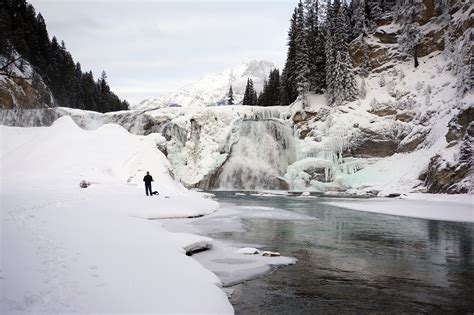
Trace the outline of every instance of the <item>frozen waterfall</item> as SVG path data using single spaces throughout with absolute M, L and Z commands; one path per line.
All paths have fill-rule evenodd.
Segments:
M 295 162 L 296 158 L 296 153 L 293 133 L 290 127 L 282 121 L 277 119 L 241 119 L 233 123 L 234 127 L 229 137 L 230 152 L 228 158 L 219 170 L 215 188 L 241 190 L 278 189 L 285 190 L 289 188 L 287 181 L 283 177 L 287 170 L 288 166 Z

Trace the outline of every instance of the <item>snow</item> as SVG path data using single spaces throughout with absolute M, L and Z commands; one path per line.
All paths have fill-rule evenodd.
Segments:
M 196 251 L 208 249 L 212 248 L 213 244 L 213 239 L 207 237 L 186 233 L 171 233 L 172 237 L 175 241 L 179 243 L 180 247 L 183 248 L 186 253 L 192 253 Z
M 242 119 L 263 119 L 278 118 L 285 107 L 273 107 L 265 108 L 250 106 L 236 105 L 232 106 L 175 108 L 164 108 L 146 113 L 156 119 L 167 116 L 169 131 L 164 131 L 172 138 L 166 144 L 169 159 L 174 175 L 187 186 L 191 186 L 203 179 L 203 177 L 219 167 L 227 158 L 231 145 L 239 139 L 239 132 Z
M 237 250 L 235 252 L 239 254 L 250 255 L 254 255 L 259 254 L 259 250 L 255 248 L 251 247 L 245 247 Z
M 401 199 L 393 199 L 381 198 L 366 200 L 347 200 L 324 202 L 324 203 L 335 206 L 361 211 L 409 217 L 434 220 L 461 222 L 474 222 L 474 196 L 470 195 L 443 195 L 421 194 L 409 194 Z
M 393 68 L 380 73 L 372 73 L 366 80 L 367 98 L 329 109 L 323 96 L 309 96 L 309 105 L 303 110 L 322 115 L 322 118 L 311 120 L 307 123 L 311 132 L 305 139 L 297 141 L 298 159 L 294 164 L 289 166 L 285 177 L 292 181 L 292 190 L 328 190 L 339 189 L 380 191 L 380 195 L 396 192 L 401 193 L 412 192 L 421 188 L 423 183 L 419 178 L 420 174 L 425 171 L 432 157 L 439 154 L 447 165 L 456 165 L 459 159 L 459 146 L 448 147 L 445 137 L 448 130 L 448 123 L 461 109 L 473 106 L 472 94 L 462 99 L 457 98 L 456 85 L 448 83 L 457 81 L 455 76 L 447 70 L 449 61 L 438 51 L 420 59 L 420 65 L 416 70 L 410 62 L 396 63 Z M 342 156 L 344 151 L 354 145 L 354 141 L 362 130 L 396 139 L 401 139 L 400 148 L 414 140 L 423 139 L 413 152 L 399 153 L 381 158 L 357 158 Z M 335 182 L 339 185 L 326 185 L 316 181 L 310 181 L 304 169 L 310 167 L 308 158 L 320 158 L 329 162 L 335 171 Z M 370 111 L 385 108 L 390 108 L 398 112 L 413 115 L 413 119 L 407 122 L 399 120 L 395 115 L 377 116 Z M 301 102 L 297 102 L 290 106 L 289 110 L 292 116 L 303 109 Z M 384 77 L 385 84 L 378 82 Z
M 214 240 L 212 250 L 198 253 L 192 256 L 204 266 L 218 276 L 224 286 L 229 286 L 264 275 L 277 267 L 296 263 L 296 259 L 291 257 L 282 256 L 276 257 L 266 257 L 259 254 L 265 251 L 265 244 L 244 244 L 228 241 Z M 220 210 L 204 217 L 196 218 L 189 220 L 178 219 L 161 221 L 168 230 L 188 233 L 199 234 L 214 235 L 220 233 L 243 232 L 247 230 L 242 220 L 247 218 L 277 220 L 288 220 L 292 221 L 305 220 L 318 220 L 313 217 L 308 216 L 281 209 L 269 207 L 247 206 L 244 207 L 224 204 Z
M 50 128 L 21 128 L 0 126 L 1 138 L 0 164 L 1 182 L 1 285 L 0 314 L 53 313 L 233 313 L 233 309 L 221 287 L 221 281 L 196 261 L 184 254 L 187 249 L 210 244 L 210 239 L 194 236 L 173 234 L 164 229 L 159 222 L 146 219 L 152 218 L 196 216 L 214 212 L 217 207 L 217 202 L 204 198 L 201 194 L 187 190 L 170 177 L 168 160 L 156 149 L 157 135 L 136 136 L 115 125 L 106 125 L 94 131 L 86 131 L 77 127 L 69 117 L 62 117 Z M 160 197 L 146 197 L 144 193 L 141 180 L 147 170 L 154 178 L 153 189 L 161 192 Z M 87 189 L 78 188 L 82 179 L 93 183 Z
M 133 109 L 144 109 L 161 108 L 171 106 L 193 107 L 200 106 L 226 105 L 227 95 L 230 85 L 232 85 L 234 96 L 234 101 L 236 105 L 242 102 L 246 84 L 248 78 L 252 79 L 255 87 L 257 91 L 262 91 L 264 82 L 267 78 L 270 71 L 274 69 L 275 65 L 268 61 L 263 61 L 251 60 L 225 70 L 220 73 L 208 74 L 196 81 L 175 91 L 167 93 L 154 100 L 144 100 Z
M 441 166 L 453 166 L 459 163 L 459 145 L 448 144 L 445 137 L 449 121 L 462 110 L 473 106 L 472 93 L 461 99 L 456 95 L 456 78 L 450 70 L 452 62 L 442 53 L 436 52 L 420 59 L 420 65 L 416 70 L 410 62 L 394 62 L 393 67 L 380 73 L 373 73 L 365 79 L 367 98 L 336 107 L 327 107 L 324 95 L 308 95 L 308 106 L 304 108 L 299 100 L 290 106 L 266 107 L 236 106 L 190 106 L 185 108 L 169 107 L 152 110 L 138 110 L 104 115 L 77 110 L 60 109 L 60 115 L 69 115 L 83 128 L 92 130 L 111 122 L 121 123 L 128 131 L 140 134 L 145 132 L 143 127 L 150 118 L 154 123 L 153 130 L 146 131 L 161 133 L 164 137 L 153 135 L 155 144 L 166 149 L 169 163 L 164 162 L 178 181 L 189 187 L 204 187 L 210 175 L 220 172 L 218 186 L 222 188 L 239 189 L 260 189 L 248 181 L 238 187 L 235 173 L 244 174 L 253 173 L 257 179 L 251 182 L 263 183 L 263 179 L 272 177 L 277 183 L 288 182 L 291 190 L 328 192 L 349 191 L 357 193 L 380 191 L 380 195 L 423 191 L 424 184 L 420 177 L 427 168 L 431 158 L 436 155 L 440 156 Z M 391 141 L 394 146 L 387 155 L 375 156 L 366 153 L 361 149 L 357 154 L 351 154 L 358 141 L 363 141 L 373 136 L 378 141 Z M 301 125 L 293 121 L 296 114 L 311 115 L 303 124 L 308 133 L 305 139 L 300 139 Z M 278 140 L 282 143 L 289 141 L 291 149 L 281 154 Z M 325 176 L 315 179 L 313 169 L 325 169 Z M 282 128 L 263 128 L 271 123 L 266 120 L 271 120 L 273 125 L 280 124 Z M 461 184 L 468 187 L 471 178 L 467 177 Z M 283 140 L 278 130 L 288 129 Z M 207 89 L 205 95 L 217 88 L 211 84 Z M 245 73 L 247 65 L 234 72 Z M 278 139 L 270 139 L 264 135 L 278 135 Z M 261 153 L 271 161 L 267 161 L 256 153 Z M 375 112 L 389 109 L 384 114 Z M 254 131 L 244 134 L 247 129 Z M 400 115 L 408 118 L 401 120 Z M 33 115 L 32 120 L 38 119 Z

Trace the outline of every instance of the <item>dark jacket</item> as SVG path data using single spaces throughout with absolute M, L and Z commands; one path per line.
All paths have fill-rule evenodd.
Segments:
M 153 180 L 152 176 L 150 175 L 146 175 L 143 180 L 144 181 L 146 185 L 150 185 Z

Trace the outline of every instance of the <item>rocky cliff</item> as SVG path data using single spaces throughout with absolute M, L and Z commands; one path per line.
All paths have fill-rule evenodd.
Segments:
M 349 45 L 355 72 L 360 73 L 364 59 L 368 60 L 369 74 L 367 78 L 359 77 L 360 99 L 337 108 L 330 108 L 325 105 L 324 97 L 314 96 L 309 106 L 304 108 L 297 102 L 291 108 L 291 118 L 300 139 L 309 149 L 301 157 L 320 156 L 322 151 L 335 152 L 338 168 L 344 169 L 346 164 L 351 164 L 353 175 L 346 176 L 345 183 L 351 187 L 368 185 L 390 187 L 395 191 L 401 183 L 392 172 L 402 172 L 399 176 L 414 189 L 435 193 L 463 193 L 471 191 L 473 171 L 472 161 L 473 125 L 473 100 L 471 72 L 472 53 L 471 42 L 473 4 L 469 1 L 450 1 L 444 8 L 438 0 L 424 0 L 418 20 L 424 35 L 417 48 L 421 62 L 419 67 L 415 68 L 411 60 L 402 60 L 399 55 L 397 39 L 400 32 L 399 17 L 390 14 L 377 21 L 378 27 L 372 35 L 357 38 Z M 311 174 L 314 167 L 309 163 L 294 176 L 304 187 L 316 186 L 318 181 Z M 390 165 L 383 165 L 383 161 L 390 161 Z M 376 180 L 371 176 L 380 176 L 381 180 Z M 336 182 L 338 177 L 333 177 L 331 182 Z
M 44 108 L 53 107 L 55 103 L 51 92 L 39 74 L 32 68 L 30 64 L 23 59 L 17 56 L 15 61 L 9 61 L 0 55 L 0 68 L 4 69 L 0 73 L 0 108 L 5 109 L 23 109 Z

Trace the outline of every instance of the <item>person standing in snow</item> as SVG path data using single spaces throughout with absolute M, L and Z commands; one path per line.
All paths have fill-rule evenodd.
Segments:
M 152 189 L 151 182 L 153 182 L 154 181 L 151 175 L 150 176 L 148 171 L 147 174 L 143 179 L 144 183 L 145 181 L 145 185 L 146 195 L 148 196 L 152 196 Z

